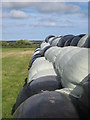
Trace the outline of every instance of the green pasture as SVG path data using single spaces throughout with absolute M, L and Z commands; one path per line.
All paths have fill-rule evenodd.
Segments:
M 30 60 L 34 50 L 36 49 L 34 48 L 3 48 L 2 51 L 2 114 L 3 118 L 11 118 L 11 114 L 12 108 L 16 100 L 18 94 L 22 88 L 23 87 L 25 78 L 28 76 L 28 68 Z

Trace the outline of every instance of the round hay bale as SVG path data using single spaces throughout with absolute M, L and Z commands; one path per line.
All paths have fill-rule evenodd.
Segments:
M 53 91 L 49 92 L 51 91 L 46 91 L 48 92 L 44 92 L 33 96 L 29 98 L 19 106 L 15 113 L 14 112 L 13 118 L 79 118 L 78 114 L 74 106 L 70 100 L 71 99 L 67 96 L 61 93 L 60 93 Z
M 27 81 L 28 83 L 34 79 L 34 80 L 38 78 L 48 76 L 53 76 L 51 75 L 57 76 L 57 75 L 54 69 L 45 69 L 47 70 L 43 70 L 39 71 L 32 76 L 32 78 L 30 77 L 29 76 Z
M 57 45 L 59 47 L 64 47 L 65 42 L 69 39 L 73 38 L 73 35 L 66 35 L 62 37 L 59 41 Z
M 33 65 L 32 66 L 29 71 L 28 79 L 29 81 L 33 79 L 31 78 L 36 74 L 41 71 L 46 70 L 48 71 L 50 69 L 54 69 L 52 63 L 51 63 L 47 61 L 43 61 L 43 63 L 39 64 L 35 65 L 37 64 Z
M 53 46 L 57 46 L 58 43 L 61 38 L 62 37 L 55 37 L 51 42 L 52 47 Z
M 75 36 L 72 40 L 70 44 L 70 46 L 77 46 L 77 45 L 79 41 L 82 37 L 78 36 Z
M 57 56 L 60 52 L 62 48 L 56 47 L 58 46 L 54 46 L 52 47 L 45 52 L 45 58 L 49 61 L 53 63 L 54 63 Z
M 33 80 L 29 83 L 26 84 L 22 89 L 17 98 L 15 105 L 13 109 L 13 114 L 17 108 L 18 108 L 21 103 L 22 103 L 27 99 L 33 95 L 40 93 L 42 91 L 49 90 L 50 91 L 54 91 L 54 90 L 62 88 L 60 81 L 58 80 L 59 78 L 55 76 L 44 76 L 46 77 L 42 77 L 35 80 Z
M 65 42 L 64 46 L 70 46 L 70 44 L 72 40 L 74 37 L 75 36 L 72 37 Z
M 48 42 L 50 38 L 55 37 L 54 35 L 50 35 L 46 37 L 45 42 Z
M 78 47 L 82 47 L 85 43 L 88 37 L 88 35 L 86 35 L 82 37 L 79 41 L 77 45 Z
M 90 48 L 90 35 L 89 35 L 84 44 L 82 47 L 89 48 Z

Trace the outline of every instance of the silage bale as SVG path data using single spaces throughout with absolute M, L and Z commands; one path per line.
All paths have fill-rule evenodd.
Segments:
M 84 48 L 81 48 L 77 49 L 77 51 L 80 50 L 78 53 L 73 55 L 70 60 L 68 60 L 65 64 L 65 59 L 62 63 L 62 64 L 60 63 L 58 57 L 55 65 L 55 69 L 56 67 L 58 71 L 59 69 L 59 72 L 62 79 L 61 78 L 62 85 L 63 87 L 74 88 L 75 88 L 75 86 L 81 82 L 88 74 L 89 70 L 88 72 L 88 49 Z M 76 91 L 76 93 L 80 95 L 80 93 L 81 93 L 82 93 L 82 89 L 83 88 L 78 87 L 80 90 L 81 88 L 81 90 Z M 61 69 L 61 67 L 62 66 L 63 69 Z M 68 58 L 67 56 L 69 55 L 65 56 Z M 60 72 L 60 69 L 62 70 Z M 71 53 L 73 53 L 72 51 Z M 58 65 L 57 63 L 58 61 Z M 79 94 L 78 92 L 79 92 L 80 92 Z
M 70 46 L 77 46 L 79 41 L 83 36 L 84 35 L 78 35 L 76 36 L 72 39 L 72 40 L 70 44 Z
M 57 63 L 58 61 L 58 66 L 57 64 L 58 67 L 57 68 L 61 76 L 64 68 L 64 67 L 72 57 L 80 51 L 81 51 L 81 48 L 75 47 L 74 46 L 72 50 L 69 50 L 69 48 L 65 49 L 65 53 L 63 50 L 63 53 L 64 55 L 59 54 L 62 55 L 56 59 L 58 59 Z
M 34 52 L 35 52 L 40 50 L 40 47 L 36 48 Z
M 51 43 L 55 37 L 53 37 L 49 39 L 48 43 L 51 44 Z
M 48 66 L 49 62 L 43 57 L 39 57 L 41 58 L 37 58 L 33 63 L 32 66 L 29 71 L 35 68 L 35 67 L 38 68 L 40 66 L 38 65 L 43 66 L 45 65 L 43 64 L 47 64 Z M 41 59 L 42 58 L 44 59 Z
M 37 51 L 33 53 L 32 57 L 37 54 L 40 53 L 40 50 Z
M 31 68 L 32 65 L 35 60 L 40 57 L 44 57 L 43 56 L 41 52 L 33 56 L 30 62 L 29 68 Z
M 82 47 L 89 48 L 90 48 L 90 35 L 89 35 L 84 44 Z
M 50 44 L 45 42 L 42 42 L 40 46 L 40 47 L 42 51 L 45 47 L 50 46 Z
M 14 112 L 13 118 L 79 118 L 78 114 L 76 110 L 69 97 L 61 93 L 59 93 L 55 91 L 47 91 L 43 92 L 39 94 L 37 94 L 29 98 L 19 106 L 15 113 Z
M 88 35 L 84 35 L 86 36 L 83 36 L 80 40 L 77 45 L 78 47 L 82 47 L 87 39 L 88 37 Z
M 81 84 L 83 88 L 84 92 L 83 91 L 81 98 L 80 96 L 79 100 L 81 103 L 82 104 L 83 104 L 88 107 L 88 103 L 90 99 L 90 74 L 89 74 L 82 80 Z
M 49 61 L 53 63 L 54 63 L 57 56 L 60 52 L 62 48 L 56 47 L 58 46 L 54 46 L 52 47 L 45 52 L 45 58 Z
M 57 46 L 58 42 L 60 41 L 61 37 L 55 37 L 51 42 L 52 47 L 53 46 Z
M 81 50 L 71 58 L 65 66 L 62 73 L 62 78 L 65 79 L 70 82 L 74 84 L 78 84 L 87 76 L 90 71 L 88 69 L 88 53 L 89 53 L 87 48 L 81 48 Z
M 51 75 L 57 76 L 57 75 L 54 69 L 47 69 L 49 70 L 45 69 L 47 70 L 42 70 L 38 72 L 34 75 L 33 75 L 31 79 L 31 77 L 29 78 L 28 76 L 28 82 L 27 80 L 28 84 L 31 80 L 34 80 L 38 78 L 48 76 L 53 76 Z
M 31 92 L 33 95 L 40 92 L 41 91 L 50 90 L 48 91 L 53 91 L 57 89 L 61 89 L 62 88 L 60 78 L 57 76 L 51 75 L 53 76 L 50 76 L 40 77 L 34 80 L 32 80 L 32 82 L 30 84 Z
M 50 45 L 45 47 L 39 52 L 41 52 L 44 57 L 45 52 L 50 48 L 53 46 Z
M 81 52 L 80 50 L 77 54 L 73 55 L 73 56 L 67 63 L 64 67 L 62 72 L 61 77 L 62 86 L 67 88 L 70 89 L 74 89 L 72 94 L 76 95 L 78 98 L 83 92 L 83 90 L 81 84 L 80 86 L 80 82 L 88 75 L 89 71 L 88 70 L 88 51 L 87 47 L 85 50 L 85 48 L 81 48 Z M 75 88 L 77 84 L 77 88 L 75 90 Z
M 46 37 L 45 42 L 48 42 L 50 38 L 55 37 L 54 35 L 50 35 Z
M 49 45 L 45 45 L 45 47 L 44 45 L 40 51 L 37 51 L 33 54 L 32 59 L 31 59 L 29 68 L 30 68 L 35 60 L 40 57 L 43 57 L 45 52 L 51 47 L 53 47 Z M 46 43 L 45 42 L 45 44 L 46 44 Z
M 74 36 L 72 37 L 65 42 L 64 47 L 66 46 L 70 46 L 70 42 L 71 44 L 73 37 L 74 39 Z
M 33 80 L 29 83 L 28 83 L 23 87 L 18 96 L 14 107 L 13 110 L 13 114 L 15 111 L 19 106 L 21 104 L 27 99 L 32 96 L 41 92 L 42 91 L 49 90 L 50 91 L 54 91 L 54 90 L 62 88 L 61 85 L 60 81 L 57 79 L 60 79 L 56 76 L 44 76 L 46 77 L 41 77 L 35 80 Z
M 69 39 L 73 38 L 75 36 L 71 35 L 66 35 L 62 37 L 59 41 L 57 45 L 59 47 L 64 47 L 65 42 Z
M 40 57 L 38 58 L 33 62 L 32 66 L 35 65 L 42 63 L 47 60 L 44 58 L 46 57 Z
M 55 69 L 58 69 L 60 63 L 60 59 L 65 55 L 67 54 L 68 56 L 67 52 L 68 54 L 69 52 L 74 50 L 76 48 L 72 46 L 66 46 L 68 47 L 63 47 L 60 52 L 57 56 L 55 62 Z M 67 59 L 64 60 L 67 61 Z
M 82 38 L 83 37 L 87 34 L 79 34 L 78 36 Z
M 54 69 L 54 68 L 52 64 L 53 63 L 51 63 L 47 61 L 42 62 L 44 63 L 39 64 L 35 65 L 37 64 L 33 65 L 32 66 L 29 71 L 28 79 L 29 83 L 32 79 L 34 75 L 35 77 L 35 74 L 39 73 L 39 72 L 44 70 L 45 72 L 45 70 L 48 71 L 49 71 L 49 69 L 55 70 Z M 42 72 L 42 74 L 43 74 L 43 73 Z
M 72 89 L 73 88 L 65 88 L 56 90 L 54 90 L 63 94 L 65 94 L 69 96 L 76 109 L 78 112 L 81 119 L 84 118 L 89 118 L 87 117 L 90 116 L 90 115 L 89 115 L 88 115 L 89 105 L 88 107 L 88 102 L 90 99 L 89 93 L 90 89 L 89 91 L 90 86 L 89 88 L 90 84 L 90 74 L 88 74 L 80 83 L 80 85 L 76 85 L 76 87 Z M 81 95 L 80 93 L 81 91 Z

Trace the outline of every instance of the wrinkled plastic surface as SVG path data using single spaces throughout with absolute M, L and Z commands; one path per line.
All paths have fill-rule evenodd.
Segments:
M 14 118 L 78 118 L 78 115 L 74 106 L 71 102 L 68 96 L 64 95 L 64 94 L 53 91 L 49 92 L 44 92 L 40 94 L 35 95 L 29 98 L 22 104 L 21 104 L 14 114 L 13 117 Z

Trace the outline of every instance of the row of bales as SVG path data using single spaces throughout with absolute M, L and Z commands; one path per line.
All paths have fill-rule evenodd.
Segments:
M 90 71 L 88 67 L 89 63 L 90 49 L 90 36 L 86 34 L 81 34 L 76 36 L 72 35 L 59 36 L 55 37 L 54 35 L 48 36 L 35 51 L 30 62 L 29 69 L 29 73 L 28 77 L 25 81 L 25 83 L 23 87 L 16 100 L 16 102 L 12 110 L 13 118 L 17 118 L 15 119 L 22 118 L 76 118 L 80 119 L 84 118 L 88 118 L 88 111 L 89 107 L 88 105 L 89 95 L 90 75 Z

